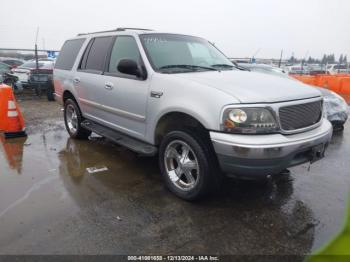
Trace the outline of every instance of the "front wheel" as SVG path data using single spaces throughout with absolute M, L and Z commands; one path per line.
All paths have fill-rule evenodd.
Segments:
M 91 131 L 84 129 L 81 125 L 83 118 L 79 108 L 77 104 L 74 100 L 70 99 L 65 100 L 64 113 L 64 119 L 66 128 L 69 134 L 72 138 L 80 138 L 85 139 L 89 137 L 91 133 Z
M 173 131 L 167 134 L 162 141 L 159 150 L 159 162 L 162 175 L 166 185 L 170 191 L 179 197 L 186 200 L 195 200 L 209 193 L 213 185 L 218 185 L 219 178 L 221 177 L 221 173 L 216 164 L 216 159 L 211 148 L 205 139 L 197 134 L 197 133 L 186 130 L 184 131 Z
M 344 125 L 342 124 L 335 124 L 337 125 L 333 125 L 333 131 L 336 132 L 340 132 L 344 131 Z

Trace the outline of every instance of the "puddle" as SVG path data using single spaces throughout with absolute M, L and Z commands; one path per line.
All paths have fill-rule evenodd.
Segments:
M 321 245 L 337 232 L 342 222 L 346 194 L 350 183 L 349 162 L 346 156 L 350 156 L 350 126 L 348 122 L 344 134 L 336 134 L 324 160 L 313 164 L 309 173 L 306 165 L 291 169 L 291 175 L 266 184 L 229 180 L 220 193 L 195 203 L 179 200 L 164 188 L 159 172 L 156 158 L 139 157 L 135 154 L 102 138 L 95 136 L 88 141 L 69 139 L 60 119 L 40 119 L 40 126 L 29 126 L 29 135 L 27 139 L 0 140 L 0 253 L 13 254 L 90 254 L 163 253 L 280 254 L 305 254 Z M 103 172 L 89 175 L 86 169 L 108 167 Z

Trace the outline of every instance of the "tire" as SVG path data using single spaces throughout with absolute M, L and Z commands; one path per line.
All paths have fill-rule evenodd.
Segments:
M 333 126 L 333 131 L 335 132 L 339 132 L 339 133 L 344 131 L 344 125 L 342 124 L 338 124 Z
M 47 87 L 46 93 L 47 91 L 47 97 L 48 101 L 55 101 L 54 90 L 53 84 L 51 83 L 49 83 Z
M 211 145 L 204 136 L 200 136 L 198 132 L 187 130 L 176 130 L 168 133 L 162 140 L 159 150 L 159 163 L 163 179 L 168 189 L 179 197 L 185 200 L 196 200 L 206 195 L 221 185 L 222 175 L 217 163 L 217 160 Z
M 40 84 L 36 84 L 34 87 L 34 89 L 35 95 L 39 97 L 40 98 L 42 94 L 41 85 Z
M 66 128 L 70 136 L 70 137 L 78 139 L 86 139 L 91 135 L 91 131 L 84 129 L 81 125 L 82 121 L 84 120 L 82 116 L 81 112 L 76 102 L 72 99 L 67 99 L 64 104 L 64 120 Z

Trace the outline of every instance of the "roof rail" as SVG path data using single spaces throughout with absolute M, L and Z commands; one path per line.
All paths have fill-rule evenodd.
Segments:
M 134 30 L 149 31 L 154 31 L 151 29 L 137 28 L 132 28 L 124 27 L 122 28 L 117 28 L 116 31 L 121 31 L 130 30 Z
M 112 30 L 100 31 L 93 32 L 87 33 L 80 33 L 76 36 L 88 35 L 90 34 L 103 33 L 114 32 L 118 31 L 135 30 L 150 31 L 154 31 L 151 29 L 135 28 L 128 28 L 124 27 L 122 28 L 117 28 Z

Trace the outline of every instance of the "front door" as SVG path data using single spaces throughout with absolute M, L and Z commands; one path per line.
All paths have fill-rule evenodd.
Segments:
M 112 48 L 110 57 L 107 61 L 106 71 L 104 74 L 104 91 L 106 95 L 101 103 L 105 106 L 106 111 L 109 114 L 108 119 L 114 126 L 132 136 L 138 137 L 142 139 L 145 135 L 146 121 L 146 108 L 149 91 L 149 81 L 132 75 L 128 75 L 118 72 L 117 65 L 121 59 L 131 59 L 137 62 L 141 67 L 142 63 L 142 60 L 135 38 L 131 36 L 117 36 Z

